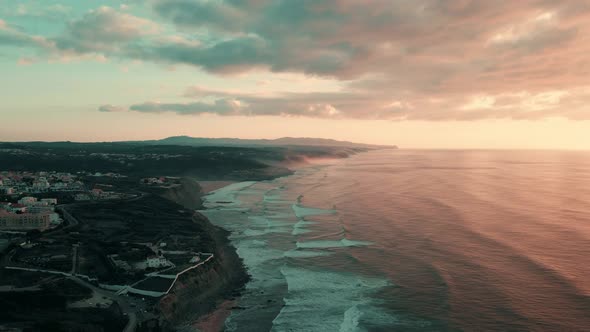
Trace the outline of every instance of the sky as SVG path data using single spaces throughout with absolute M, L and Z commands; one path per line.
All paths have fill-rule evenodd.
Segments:
M 0 141 L 58 140 L 95 141 L 154 139 L 178 135 L 205 137 L 272 138 L 287 136 L 330 138 L 380 144 L 395 144 L 407 148 L 477 148 L 590 149 L 590 1 L 580 0 L 412 0 L 132 0 L 126 1 L 66 0 L 0 0 Z

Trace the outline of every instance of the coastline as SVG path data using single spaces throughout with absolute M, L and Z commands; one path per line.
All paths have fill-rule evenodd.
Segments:
M 207 225 L 207 232 L 213 236 L 216 244 L 216 258 L 211 266 L 207 267 L 208 270 L 186 276 L 185 280 L 181 280 L 170 295 L 162 298 L 159 305 L 162 312 L 162 317 L 169 325 L 164 327 L 186 331 L 218 332 L 224 330 L 226 321 L 241 296 L 247 284 L 251 279 L 249 271 L 237 249 L 230 239 L 231 231 L 221 226 L 214 224 L 209 218 L 196 210 L 195 215 L 195 222 Z M 213 195 L 218 191 L 226 190 L 241 183 L 248 183 L 248 186 L 260 181 L 194 181 L 200 188 L 201 195 L 200 199 L 201 209 L 205 211 L 211 209 L 201 204 L 205 201 L 203 197 L 209 195 Z M 266 180 L 273 180 L 292 175 L 299 169 L 321 165 L 328 165 L 345 158 L 310 158 L 303 162 L 293 162 L 288 165 L 291 174 L 276 176 Z
M 220 160 L 216 153 L 211 160 L 224 167 L 199 166 L 198 171 L 184 171 L 188 163 L 172 166 L 171 176 L 147 178 L 143 176 L 169 172 L 170 168 L 127 170 L 130 175 L 116 176 L 104 175 L 100 172 L 84 173 L 83 180 L 87 188 L 109 188 L 124 196 L 115 198 L 76 200 L 69 193 L 59 197 L 68 204 L 62 212 L 68 223 L 57 231 L 44 233 L 36 249 L 26 248 L 20 250 L 33 257 L 34 251 L 42 248 L 64 255 L 64 266 L 56 265 L 54 269 L 34 271 L 86 277 L 90 281 L 100 280 L 107 296 L 117 299 L 119 287 L 133 295 L 107 308 L 94 308 L 96 295 L 83 293 L 72 295 L 66 292 L 79 286 L 69 280 L 66 289 L 60 283 L 62 279 L 52 281 L 56 295 L 52 301 L 81 302 L 97 312 L 96 316 L 112 314 L 117 319 L 90 321 L 83 319 L 83 312 L 70 312 L 59 306 L 50 309 L 37 305 L 35 313 L 29 317 L 20 316 L 19 310 L 10 308 L 6 310 L 16 324 L 97 325 L 127 324 L 126 330 L 147 331 L 162 331 L 177 330 L 195 322 L 193 329 L 214 331 L 229 327 L 233 314 L 258 309 L 239 302 L 247 292 L 244 287 L 250 279 L 251 266 L 246 264 L 235 241 L 232 224 L 238 224 L 235 219 L 228 219 L 228 223 L 210 223 L 208 210 L 203 205 L 204 195 L 247 180 L 251 183 L 263 184 L 291 176 L 300 169 L 322 162 L 327 152 L 295 147 L 281 150 L 252 150 L 248 156 L 234 150 L 219 152 L 232 161 Z M 177 261 L 173 264 L 185 264 L 181 251 L 190 248 L 191 253 L 205 254 L 210 258 L 191 269 L 179 269 L 180 273 L 145 275 L 143 279 L 104 257 L 139 251 L 138 258 L 146 252 L 156 252 L 154 244 L 165 248 Z M 23 276 L 25 286 L 36 281 L 25 272 L 3 274 L 6 284 L 16 283 Z M 360 151 L 340 154 L 329 150 L 333 160 L 343 159 Z M 69 313 L 73 317 L 65 321 L 55 319 L 55 314 Z M 206 152 L 198 151 L 188 156 L 192 158 L 208 158 Z M 55 154 L 51 161 L 60 161 L 65 154 Z M 227 200 L 220 197 L 215 203 L 227 206 Z M 85 289 L 101 293 L 88 284 L 83 284 Z M 246 211 L 240 212 L 240 218 L 248 218 Z M 83 151 L 82 159 L 90 156 L 89 151 Z M 33 164 L 31 169 L 38 169 L 43 165 Z M 25 265 L 38 266 L 23 259 Z M 135 262 L 133 257 L 122 262 Z M 267 302 L 280 304 L 280 299 Z M 68 170 L 76 168 L 67 163 Z M 102 164 L 93 169 L 101 171 Z M 205 180 L 199 184 L 195 178 Z M 23 305 L 30 301 L 23 298 Z M 231 312 L 232 317 L 224 321 Z
M 206 195 L 212 192 L 237 182 L 238 181 L 197 181 L 197 182 L 201 188 L 203 195 Z
M 208 199 L 202 199 L 204 205 L 203 212 L 213 224 L 227 231 L 230 236 L 230 245 L 238 255 L 241 263 L 250 277 L 239 296 L 230 300 L 237 306 L 228 306 L 228 302 L 222 302 L 216 309 L 201 317 L 193 326 L 205 332 L 212 331 L 222 331 L 226 328 L 235 329 L 237 323 L 235 319 L 243 319 L 254 310 L 258 319 L 257 328 L 262 331 L 270 330 L 275 318 L 279 315 L 284 305 L 285 297 L 288 291 L 286 281 L 279 284 L 268 284 L 270 288 L 260 287 L 260 275 L 256 267 L 251 265 L 252 259 L 259 260 L 248 255 L 244 256 L 244 248 L 240 246 L 239 240 L 236 242 L 236 236 L 241 237 L 243 233 L 226 224 L 215 222 L 207 211 L 213 213 L 225 209 L 237 211 L 241 216 L 246 212 L 242 210 L 240 200 L 235 197 L 234 193 L 240 192 L 261 183 L 268 183 L 293 176 L 305 168 L 314 168 L 318 166 L 329 166 L 346 158 L 311 158 L 303 162 L 295 162 L 288 165 L 292 173 L 288 175 L 261 181 L 246 181 L 234 182 L 207 193 Z M 253 303 L 247 298 L 251 298 L 253 292 L 261 300 L 258 304 Z M 267 276 L 276 281 L 277 276 Z M 235 312 L 242 317 L 234 317 Z M 280 270 L 277 265 L 277 270 L 280 275 Z M 277 226 L 267 226 L 272 228 Z
M 209 265 L 194 273 L 188 273 L 178 281 L 171 293 L 160 300 L 159 306 L 162 316 L 166 321 L 165 328 L 174 330 L 179 329 L 183 330 L 216 311 L 220 305 L 227 301 L 231 301 L 237 297 L 249 278 L 245 268 L 235 249 L 227 239 L 228 234 L 219 228 L 214 226 L 214 237 L 217 244 L 215 260 Z M 211 329 L 202 331 L 219 331 L 214 324 L 210 324 Z M 205 217 L 200 222 L 209 222 Z
M 226 230 L 211 223 L 209 219 L 196 210 L 197 207 L 193 201 L 188 207 L 194 209 L 193 221 L 202 227 L 215 243 L 213 253 L 215 257 L 210 264 L 205 264 L 200 268 L 182 275 L 169 293 L 160 299 L 157 305 L 160 316 L 160 327 L 165 331 L 173 331 L 178 330 L 211 332 L 223 330 L 223 309 L 227 303 L 234 301 L 249 279 L 247 271 L 235 248 L 229 240 L 230 233 Z M 184 188 L 180 191 L 175 187 L 175 195 L 162 195 L 163 198 L 186 207 L 187 203 L 187 197 L 183 197 L 183 193 L 193 193 L 196 188 L 201 192 L 201 197 L 214 190 L 233 183 L 228 181 L 207 181 L 203 187 L 199 181 L 187 180 L 183 184 Z M 203 208 L 201 202 L 199 197 L 198 207 Z M 194 198 L 194 194 L 189 197 L 188 198 Z
M 214 332 L 223 331 L 224 327 L 225 321 L 231 314 L 231 308 L 235 306 L 237 302 L 236 300 L 226 300 L 217 306 L 217 308 L 211 312 L 205 315 L 191 325 L 198 330 L 204 332 Z

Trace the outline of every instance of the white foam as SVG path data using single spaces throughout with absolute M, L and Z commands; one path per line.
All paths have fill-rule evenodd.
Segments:
M 265 230 L 261 229 L 247 229 L 243 231 L 243 235 L 250 237 L 255 236 L 259 236 L 269 233 Z
M 307 221 L 303 220 L 299 220 L 298 222 L 293 225 L 293 228 L 292 235 L 299 235 L 308 233 L 312 232 L 312 231 L 306 228 L 306 226 L 316 224 L 315 222 Z
M 312 231 L 307 229 L 301 228 L 293 228 L 292 232 L 290 233 L 293 235 L 300 235 L 312 232 Z
M 280 311 L 273 321 L 272 331 L 337 331 L 344 332 L 363 331 L 363 322 L 386 329 L 395 320 L 389 313 L 380 307 L 381 302 L 371 296 L 390 283 L 383 279 L 370 278 L 350 273 L 324 269 L 336 255 L 328 249 L 367 246 L 373 243 L 365 241 L 349 240 L 343 232 L 326 234 L 325 225 L 330 230 L 339 223 L 324 224 L 323 220 L 331 220 L 329 216 L 336 214 L 336 210 L 307 207 L 293 203 L 296 193 L 290 193 L 280 185 L 284 179 L 271 182 L 247 182 L 237 183 L 220 189 L 205 197 L 205 205 L 209 210 L 203 211 L 205 215 L 215 217 L 217 224 L 231 231 L 230 237 L 252 278 L 238 301 L 246 310 L 233 310 L 225 328 L 237 331 L 256 326 L 256 313 L 267 308 Z M 286 287 L 288 288 L 284 300 L 284 306 L 280 307 L 277 302 L 267 303 L 269 295 L 283 296 Z M 312 240 L 296 242 L 297 236 L 312 232 L 322 232 Z M 309 183 L 299 183 L 292 188 L 317 184 L 311 178 Z M 325 216 L 313 221 L 303 219 L 311 216 Z M 309 269 L 316 263 L 320 264 L 317 270 Z
M 288 200 L 284 200 L 281 196 L 282 195 L 264 195 L 263 202 L 267 203 L 278 204 L 292 204 L 292 202 Z
M 296 250 L 291 250 L 284 253 L 284 257 L 295 258 L 307 258 L 320 257 L 327 256 L 331 255 L 331 253 L 324 251 L 318 251 Z
M 314 208 L 304 207 L 298 204 L 294 204 L 293 203 L 292 208 L 297 218 L 303 218 L 308 216 L 319 215 L 327 215 L 336 214 L 336 210 L 330 209 L 324 209 Z
M 300 220 L 293 226 L 296 227 L 304 227 L 308 225 L 313 225 L 318 223 L 313 221 Z
M 345 273 L 322 271 L 315 271 L 307 269 L 283 266 L 281 270 L 287 281 L 288 293 L 284 301 L 285 305 L 278 316 L 274 319 L 272 331 L 340 331 L 345 332 L 362 331 L 361 321 L 366 312 L 379 312 L 383 311 L 370 296 L 389 284 L 386 280 L 374 278 L 363 277 Z M 384 326 L 393 321 L 393 317 L 384 313 L 379 316 L 383 317 L 382 321 L 371 321 L 372 324 Z
M 244 182 L 240 182 L 229 185 L 214 191 L 213 191 L 204 197 L 205 199 L 204 205 L 206 208 L 210 208 L 223 207 L 221 208 L 240 206 L 240 201 L 236 197 L 237 193 L 243 191 L 256 183 L 257 182 L 251 181 Z
M 340 326 L 339 332 L 353 332 L 359 330 L 359 321 L 361 317 L 362 313 L 359 309 L 357 304 L 352 306 L 352 307 L 345 311 L 343 320 Z
M 286 219 L 292 217 L 293 215 L 292 213 L 278 212 L 273 212 L 273 214 L 268 215 L 267 218 L 272 219 Z
M 277 227 L 282 227 L 291 226 L 292 224 L 291 222 L 285 221 L 279 221 L 265 217 L 266 216 L 249 216 L 248 219 L 251 223 L 252 226 L 259 227 L 270 227 L 268 228 Z
M 267 247 L 267 242 L 260 240 L 243 239 L 235 241 L 237 252 L 251 272 L 260 268 L 264 268 L 264 265 L 270 261 L 283 258 L 283 251 L 272 249 Z
M 326 248 L 334 248 L 353 247 L 357 247 L 368 246 L 374 243 L 371 242 L 351 240 L 345 239 L 339 240 L 316 240 L 301 242 L 296 243 L 297 248 L 317 249 Z

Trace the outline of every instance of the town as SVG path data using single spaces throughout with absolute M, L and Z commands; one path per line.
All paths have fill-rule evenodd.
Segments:
M 117 173 L 81 172 L 73 173 L 49 171 L 0 171 L 0 250 L 2 257 L 0 279 L 0 294 L 7 296 L 33 289 L 39 291 L 56 287 L 83 292 L 84 296 L 70 299 L 59 290 L 57 297 L 65 297 L 68 310 L 90 308 L 97 310 L 115 311 L 127 317 L 126 326 L 148 323 L 157 317 L 154 307 L 158 300 L 171 292 L 175 284 L 182 275 L 214 259 L 215 245 L 193 220 L 193 212 L 152 194 L 160 191 L 181 186 L 181 178 L 160 176 L 128 180 L 126 176 Z
M 56 172 L 31 172 L 9 171 L 0 171 L 0 195 L 17 195 L 25 193 L 69 192 L 85 190 L 84 184 L 79 179 L 80 174 L 75 174 Z
M 164 145 L 149 143 L 115 143 L 30 142 L 26 143 L 0 143 L 0 164 L 8 169 L 0 170 L 0 195 L 2 222 L 0 226 L 0 329 L 42 331 L 163 331 L 172 330 L 184 323 L 208 313 L 221 301 L 236 299 L 250 277 L 229 238 L 229 233 L 211 223 L 199 210 L 203 209 L 203 197 L 214 185 L 206 182 L 224 182 L 265 180 L 294 173 L 284 163 L 319 156 L 343 157 L 349 153 L 357 153 L 356 149 L 291 147 L 224 147 Z

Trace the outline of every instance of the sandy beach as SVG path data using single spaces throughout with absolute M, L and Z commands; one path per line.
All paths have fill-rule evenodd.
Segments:
M 222 303 L 212 312 L 203 317 L 193 324 L 193 328 L 194 327 L 203 332 L 218 332 L 223 331 L 224 327 L 224 323 L 226 319 L 231 313 L 231 308 L 236 304 L 236 300 L 227 300 Z
M 216 190 L 232 184 L 236 182 L 234 181 L 198 181 L 198 183 L 201 187 L 203 193 L 206 194 Z

